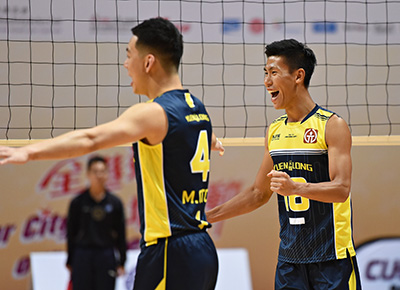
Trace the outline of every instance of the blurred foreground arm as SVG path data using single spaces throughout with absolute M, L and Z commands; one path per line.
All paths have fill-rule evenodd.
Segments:
M 69 132 L 60 136 L 37 143 L 18 148 L 7 147 L 3 146 L 0 147 L 0 165 L 11 163 L 16 164 L 22 164 L 32 160 L 61 159 L 76 157 L 101 149 L 105 149 L 124 144 L 135 142 L 142 139 L 146 139 L 151 143 L 156 143 L 161 142 L 165 135 L 168 126 L 164 110 L 156 103 L 141 103 L 131 107 L 118 118 L 112 121 L 89 129 L 77 130 Z

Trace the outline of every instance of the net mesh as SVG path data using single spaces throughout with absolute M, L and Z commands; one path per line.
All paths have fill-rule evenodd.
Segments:
M 354 136 L 376 136 L 390 137 L 400 135 L 400 98 L 398 94 L 400 87 L 400 2 L 387 0 L 347 1 L 336 0 L 328 1 L 249 1 L 177 1 L 173 0 L 153 1 L 93 0 L 83 1 L 27 0 L 0 0 L 0 110 L 0 140 L 28 140 L 50 138 L 71 130 L 91 127 L 114 119 L 131 105 L 146 100 L 145 96 L 133 95 L 130 81 L 123 66 L 126 46 L 131 36 L 130 28 L 150 17 L 160 16 L 170 19 L 184 35 L 185 49 L 180 70 L 183 85 L 204 102 L 212 118 L 215 134 L 226 139 L 239 138 L 250 139 L 264 136 L 268 124 L 284 112 L 275 110 L 263 85 L 264 47 L 266 43 L 285 38 L 294 38 L 305 43 L 315 51 L 318 63 L 310 85 L 311 95 L 318 104 L 338 113 L 347 121 Z

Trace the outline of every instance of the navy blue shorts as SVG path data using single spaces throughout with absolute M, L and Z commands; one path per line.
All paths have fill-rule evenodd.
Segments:
M 115 287 L 117 265 L 113 248 L 85 248 L 77 247 L 74 252 L 72 262 L 72 277 L 71 275 L 73 290 L 113 290 Z
M 134 290 L 202 290 L 210 290 L 215 289 L 218 271 L 218 262 L 217 253 L 213 242 L 207 232 L 197 232 L 188 234 L 159 239 L 156 244 L 147 247 L 143 246 L 139 255 L 136 270 L 134 285 Z
M 335 289 L 340 290 L 361 290 L 360 277 L 357 264 L 356 256 L 343 259 L 316 263 L 304 264 L 295 264 L 279 261 L 277 265 L 275 280 L 275 289 L 285 289 L 308 290 L 314 289 L 323 290 L 331 290 Z

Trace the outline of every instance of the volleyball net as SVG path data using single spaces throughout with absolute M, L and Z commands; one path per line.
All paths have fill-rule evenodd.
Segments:
M 0 144 L 23 145 L 47 138 L 51 138 L 71 130 L 87 128 L 115 119 L 129 106 L 147 100 L 146 96 L 133 95 L 130 80 L 123 66 L 126 45 L 131 37 L 130 28 L 151 17 L 160 16 L 171 20 L 183 34 L 185 45 L 180 74 L 184 86 L 204 102 L 211 116 L 215 133 L 224 140 L 224 145 L 262 145 L 268 124 L 285 112 L 275 110 L 263 84 L 265 59 L 264 50 L 266 44 L 276 40 L 294 38 L 305 43 L 315 51 L 318 64 L 310 83 L 310 93 L 318 104 L 337 113 L 349 123 L 355 145 L 400 145 L 400 1 L 360 0 L 309 1 L 289 0 L 283 1 L 237 0 L 213 1 L 183 0 L 144 1 L 108 0 L 65 1 L 45 0 L 0 0 Z

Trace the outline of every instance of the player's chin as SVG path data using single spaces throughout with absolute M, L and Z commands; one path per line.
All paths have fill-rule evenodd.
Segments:
M 139 94 L 137 89 L 133 82 L 131 82 L 131 87 L 134 94 Z
M 271 101 L 275 109 L 281 109 L 281 103 L 279 97 L 274 97 L 270 99 L 272 100 Z
M 277 98 L 275 99 L 274 99 L 272 103 L 273 103 L 274 108 L 277 110 L 284 109 L 284 107 L 285 109 L 284 104 L 281 99 Z
M 274 109 L 279 110 L 284 109 L 283 106 L 282 106 L 278 103 L 273 103 Z

